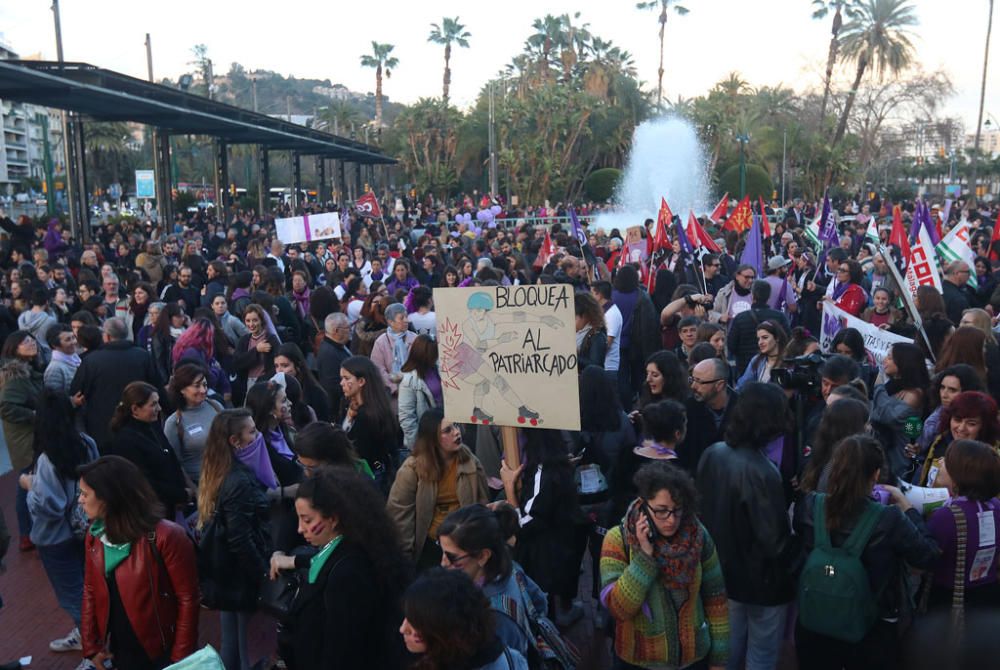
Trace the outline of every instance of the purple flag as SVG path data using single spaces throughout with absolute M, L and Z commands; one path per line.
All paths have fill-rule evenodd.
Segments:
M 763 276 L 763 267 L 760 220 L 759 217 L 753 217 L 753 221 L 750 229 L 747 235 L 744 248 L 739 262 L 754 267 L 757 277 Z
M 839 241 L 836 212 L 832 207 L 829 197 L 825 193 L 824 198 L 822 213 L 819 224 L 818 238 L 822 245 L 822 247 L 817 264 L 817 274 L 821 271 L 825 264 L 827 252 L 831 249 L 839 246 Z
M 571 207 L 568 209 L 568 213 L 571 223 L 573 234 L 579 242 L 581 249 L 584 249 L 588 244 L 588 239 L 578 219 L 575 208 Z

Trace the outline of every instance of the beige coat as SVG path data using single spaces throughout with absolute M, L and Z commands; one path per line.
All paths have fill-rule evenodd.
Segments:
M 437 500 L 438 483 L 420 480 L 417 473 L 415 459 L 411 456 L 404 461 L 397 474 L 388 498 L 387 510 L 399 530 L 402 549 L 413 560 L 419 559 L 433 519 Z M 463 445 L 458 457 L 457 494 L 460 506 L 489 502 L 489 491 L 483 467 L 469 449 Z

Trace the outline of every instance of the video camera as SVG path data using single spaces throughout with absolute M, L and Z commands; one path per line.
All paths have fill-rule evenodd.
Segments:
M 820 396 L 822 386 L 820 368 L 829 356 L 821 353 L 817 352 L 812 354 L 784 360 L 785 367 L 771 369 L 771 381 L 784 389 L 795 391 L 807 396 Z

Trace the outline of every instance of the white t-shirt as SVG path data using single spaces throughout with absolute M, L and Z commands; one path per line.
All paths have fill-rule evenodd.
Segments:
M 608 371 L 618 371 L 620 364 L 620 339 L 623 322 L 623 317 L 617 305 L 613 305 L 604 314 L 608 336 L 612 339 L 611 345 L 608 347 L 603 368 Z
M 417 312 L 408 315 L 409 322 L 413 329 L 418 334 L 429 335 L 432 339 L 436 339 L 436 315 L 434 311 L 429 311 L 424 314 Z

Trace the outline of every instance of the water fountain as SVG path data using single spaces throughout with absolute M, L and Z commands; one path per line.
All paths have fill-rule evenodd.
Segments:
M 656 219 L 661 197 L 665 197 L 672 211 L 686 221 L 688 209 L 693 209 L 697 215 L 710 210 L 705 154 L 692 123 L 677 116 L 663 116 L 642 123 L 634 131 L 632 146 L 623 177 L 616 190 L 614 210 L 597 216 L 595 225 L 608 232 L 617 227 L 623 234 L 627 227 L 641 225 L 646 218 Z

